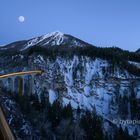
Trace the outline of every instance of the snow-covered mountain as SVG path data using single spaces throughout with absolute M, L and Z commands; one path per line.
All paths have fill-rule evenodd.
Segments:
M 0 49 L 0 53 L 5 53 L 0 56 L 0 72 L 1 74 L 19 71 L 32 70 L 37 69 L 41 69 L 45 72 L 40 76 L 36 76 L 35 79 L 34 95 L 36 95 L 41 103 L 42 97 L 48 98 L 51 104 L 56 100 L 59 100 L 64 106 L 70 103 L 74 109 L 80 108 L 85 110 L 87 109 L 91 111 L 96 108 L 97 113 L 104 119 L 104 124 L 108 123 L 104 127 L 106 131 L 109 131 L 107 126 L 115 124 L 117 127 L 121 124 L 123 128 L 128 128 L 129 134 L 133 135 L 134 131 L 137 129 L 139 137 L 140 135 L 140 128 L 139 124 L 122 124 L 120 120 L 126 120 L 139 119 L 138 116 L 140 113 L 139 109 L 135 113 L 135 108 L 139 108 L 140 95 L 140 75 L 134 75 L 129 67 L 130 65 L 134 69 L 139 73 L 140 62 L 135 62 L 134 60 L 128 61 L 128 65 L 126 61 L 124 64 L 128 67 L 124 67 L 120 66 L 122 63 L 114 63 L 116 56 L 112 55 L 111 57 L 112 52 L 108 54 L 110 58 L 101 50 L 96 52 L 96 50 L 87 52 L 83 55 L 84 54 L 73 54 L 70 58 L 69 56 L 65 57 L 59 54 L 47 55 L 47 54 L 38 52 L 27 55 L 28 51 L 23 52 L 36 45 L 45 48 L 56 46 L 61 50 L 61 46 L 73 48 L 79 47 L 86 48 L 89 44 L 74 37 L 58 32 L 53 32 L 53 33 L 25 41 L 21 41 L 10 44 Z M 25 95 L 28 95 L 29 77 L 26 77 L 25 87 Z M 8 89 L 9 87 L 8 80 L 4 86 Z M 7 50 L 16 50 L 14 53 Z M 107 52 L 111 50 L 107 50 Z M 94 57 L 90 56 L 94 55 Z M 135 66 L 138 68 L 137 70 Z
M 57 31 L 55 32 L 54 32 L 38 37 L 32 39 L 26 40 L 15 42 L 12 43 L 2 47 L 0 47 L 0 50 L 12 49 L 17 50 L 21 50 L 19 51 L 25 50 L 35 45 L 41 46 L 44 47 L 56 46 L 60 46 L 64 45 L 62 46 L 73 47 L 77 46 L 79 47 L 83 47 L 87 45 L 89 45 L 89 44 L 81 40 L 70 35 L 68 35 L 58 31 Z

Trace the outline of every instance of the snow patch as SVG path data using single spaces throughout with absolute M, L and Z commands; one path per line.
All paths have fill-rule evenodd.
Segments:
M 57 95 L 56 94 L 53 90 L 49 90 L 49 100 L 52 105 L 53 103 L 57 98 Z
M 140 68 L 140 63 L 131 61 L 128 61 L 129 63 L 134 65 L 138 68 Z
M 23 49 L 20 51 L 27 49 L 32 46 L 36 45 L 44 41 L 43 45 L 42 43 L 43 46 L 49 44 L 51 41 L 51 45 L 59 45 L 63 42 L 64 38 L 64 34 L 58 31 L 57 31 L 55 32 L 54 32 L 44 35 L 40 37 L 34 38 L 28 41 L 24 48 L 25 49 Z

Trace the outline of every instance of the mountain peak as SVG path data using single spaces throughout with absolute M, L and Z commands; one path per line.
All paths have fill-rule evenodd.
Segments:
M 63 45 L 67 46 L 68 47 L 73 47 L 78 46 L 82 47 L 87 45 L 88 43 L 85 42 L 77 38 L 67 34 L 65 34 L 59 31 L 54 31 L 56 32 L 53 32 L 43 35 L 39 37 L 34 38 L 27 41 L 27 45 L 26 43 L 25 46 L 22 50 L 24 50 L 32 46 L 37 45 L 44 47 L 58 46 Z
M 64 36 L 64 33 L 63 33 L 59 31 L 54 31 L 56 32 L 52 32 L 45 35 L 43 35 L 44 39 L 50 37 L 54 36 L 53 37 L 59 36 L 60 37 Z
M 28 41 L 25 48 L 23 50 L 35 45 L 39 45 L 43 46 L 50 45 L 50 46 L 59 45 L 63 42 L 64 37 L 64 33 L 63 33 L 59 31 L 54 31 L 56 32 L 52 32 L 39 37 L 34 38 L 29 40 Z
M 57 35 L 63 35 L 65 34 L 59 31 L 55 31 L 50 33 L 46 34 L 48 35 L 52 35 L 50 36 Z
M 36 46 L 49 47 L 58 46 L 75 47 L 83 47 L 89 45 L 89 44 L 73 36 L 66 34 L 63 33 L 59 31 L 54 31 L 56 32 L 53 32 L 37 37 L 27 40 L 26 40 L 15 42 L 12 43 L 0 48 L 0 50 L 10 49 L 14 50 L 13 49 L 22 51 L 27 49 L 33 46 L 38 45 Z
M 54 31 L 56 32 L 52 32 L 48 34 L 42 36 L 42 40 L 50 38 L 48 39 L 50 39 L 54 41 L 53 45 L 60 45 L 63 41 L 64 37 L 64 33 L 63 33 L 59 31 Z M 47 44 L 47 43 L 46 42 L 46 44 Z

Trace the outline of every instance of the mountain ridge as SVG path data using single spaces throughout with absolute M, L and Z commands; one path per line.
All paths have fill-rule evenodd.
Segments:
M 24 40 L 13 42 L 4 46 L 1 47 L 0 50 L 5 50 L 10 49 L 14 50 L 13 49 L 22 51 L 27 49 L 31 47 L 36 45 L 45 47 L 56 46 L 64 45 L 68 47 L 76 47 L 74 46 L 83 47 L 88 45 L 92 45 L 82 40 L 71 35 L 62 33 L 63 32 L 56 31 L 54 32 L 53 32 L 40 36 L 32 38 L 28 40 Z

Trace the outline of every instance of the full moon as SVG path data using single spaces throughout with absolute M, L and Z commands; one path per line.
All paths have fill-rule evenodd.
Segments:
M 23 16 L 19 16 L 18 20 L 20 21 L 18 22 L 24 22 L 25 21 L 25 17 Z

